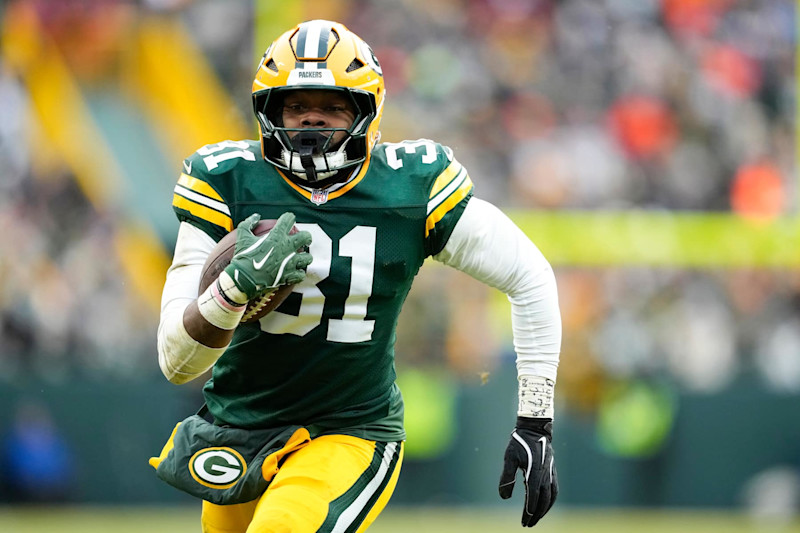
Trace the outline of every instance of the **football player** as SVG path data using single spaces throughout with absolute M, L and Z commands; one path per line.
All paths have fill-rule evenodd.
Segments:
M 498 208 L 473 196 L 473 181 L 449 148 L 427 139 L 380 144 L 379 126 L 386 96 L 380 64 L 367 43 L 339 23 L 314 19 L 292 28 L 270 45 L 260 62 L 252 88 L 253 108 L 260 127 L 260 140 L 226 141 L 205 146 L 185 160 L 172 200 L 180 225 L 173 262 L 166 276 L 158 336 L 159 365 L 169 382 L 186 383 L 213 367 L 212 376 L 204 386 L 205 403 L 216 427 L 251 430 L 303 426 L 310 438 L 285 451 L 266 490 L 252 501 L 230 505 L 202 504 L 203 532 L 363 532 L 385 507 L 395 487 L 403 455 L 403 400 L 395 381 L 393 344 L 398 317 L 415 275 L 429 256 L 509 295 L 519 378 L 517 418 L 506 449 L 499 488 L 501 498 L 509 498 L 519 470 L 526 494 L 521 524 L 534 526 L 554 504 L 558 490 L 552 447 L 553 396 L 561 341 L 561 325 L 554 272 L 536 246 Z M 217 242 L 235 228 L 238 234 L 233 260 L 205 292 L 197 295 L 202 266 Z M 281 306 L 255 323 L 239 324 L 247 303 L 282 284 L 295 283 L 293 292 Z M 279 219 L 274 229 L 261 238 L 251 232 L 259 219 Z M 288 233 L 294 223 L 300 232 Z

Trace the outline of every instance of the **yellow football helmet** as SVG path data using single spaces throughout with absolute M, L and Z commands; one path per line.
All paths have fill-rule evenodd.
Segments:
M 321 187 L 347 179 L 352 168 L 364 162 L 380 137 L 378 129 L 382 114 L 385 92 L 383 75 L 378 61 L 368 44 L 340 23 L 323 20 L 312 20 L 300 24 L 282 35 L 270 45 L 261 60 L 252 87 L 253 107 L 261 129 L 262 152 L 264 159 L 286 172 L 288 177 L 303 185 Z M 355 111 L 355 118 L 350 128 L 302 128 L 303 135 L 289 136 L 290 132 L 302 131 L 284 127 L 282 117 L 282 104 L 288 90 L 317 89 L 340 91 L 349 99 Z M 347 131 L 344 139 L 332 146 L 333 131 Z

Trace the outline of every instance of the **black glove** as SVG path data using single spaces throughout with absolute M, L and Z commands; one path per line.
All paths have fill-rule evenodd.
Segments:
M 512 495 L 517 469 L 522 469 L 526 495 L 522 518 L 522 526 L 532 527 L 549 511 L 556 499 L 558 492 L 558 485 L 552 446 L 552 418 L 536 418 L 518 417 L 504 456 L 504 466 L 499 485 L 500 498 L 507 499 Z

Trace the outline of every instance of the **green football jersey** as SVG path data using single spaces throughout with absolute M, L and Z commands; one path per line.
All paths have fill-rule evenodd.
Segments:
M 227 141 L 203 147 L 184 161 L 184 169 L 175 188 L 173 207 L 179 219 L 199 227 L 217 241 L 248 216 L 257 212 L 264 219 L 276 219 L 285 212 L 295 213 L 298 229 L 310 231 L 313 239 L 310 249 L 313 259 L 306 276 L 282 305 L 256 323 L 239 325 L 229 347 L 216 363 L 203 391 L 208 407 L 218 422 L 239 427 L 267 428 L 300 423 L 314 433 L 339 432 L 373 440 L 403 440 L 403 401 L 395 383 L 394 346 L 398 317 L 413 280 L 425 258 L 442 250 L 472 194 L 472 183 L 465 169 L 454 159 L 451 149 L 425 139 L 378 145 L 349 182 L 323 190 L 309 190 L 295 184 L 262 158 L 259 141 Z

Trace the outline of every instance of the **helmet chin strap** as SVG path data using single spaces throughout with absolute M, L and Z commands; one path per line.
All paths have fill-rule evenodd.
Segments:
M 335 174 L 346 161 L 344 150 L 346 142 L 334 152 L 324 153 L 322 149 L 329 138 L 317 131 L 301 131 L 291 139 L 293 151 L 284 150 L 283 157 L 285 162 L 293 172 L 312 184 Z M 299 166 L 297 159 L 293 156 L 296 152 L 299 156 Z
M 299 154 L 300 158 L 300 162 L 305 171 L 306 179 L 312 183 L 318 180 L 313 154 L 323 154 L 321 150 L 328 138 L 319 132 L 299 132 L 292 140 L 292 144 L 294 148 Z

